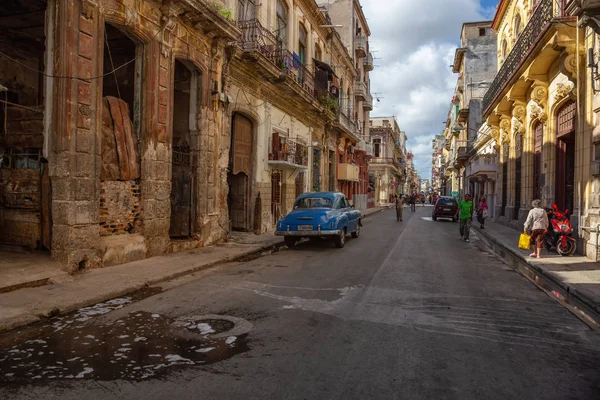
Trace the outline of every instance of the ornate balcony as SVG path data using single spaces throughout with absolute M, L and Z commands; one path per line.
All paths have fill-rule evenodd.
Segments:
M 279 78 L 283 67 L 283 54 L 281 41 L 272 33 L 262 26 L 258 20 L 250 20 L 237 23 L 242 34 L 237 44 L 242 51 L 242 60 L 250 62 L 257 62 L 261 68 L 258 68 L 259 73 L 267 79 Z
M 361 58 L 366 56 L 367 52 L 367 40 L 366 36 L 361 35 L 357 35 L 355 38 L 355 50 L 357 57 Z
M 269 157 L 268 164 L 278 166 L 279 168 L 288 166 L 287 167 L 304 169 L 308 168 L 308 149 L 307 145 L 298 141 L 291 140 L 290 138 L 274 134 L 271 138 L 270 142 Z
M 357 165 L 345 163 L 339 163 L 338 166 L 338 180 L 350 181 L 357 182 L 359 181 L 359 166 Z
M 374 68 L 374 61 L 373 54 L 370 52 L 369 52 L 364 60 L 364 69 L 367 71 L 372 71 Z
M 459 163 L 463 163 L 467 161 L 468 159 L 468 148 L 466 147 L 459 147 L 457 152 L 456 155 L 456 159 Z
M 373 109 L 373 98 L 371 94 L 367 92 L 365 100 L 363 102 L 363 109 L 367 110 L 368 111 L 372 111 Z
M 600 0 L 566 0 L 565 8 L 567 13 L 572 16 L 580 16 L 584 13 L 592 15 L 597 15 L 600 11 Z
M 488 109 L 492 106 L 503 93 L 505 88 L 511 81 L 515 74 L 523 64 L 531 55 L 531 53 L 541 38 L 547 31 L 551 25 L 554 16 L 552 0 L 541 0 L 537 6 L 515 45 L 511 50 L 487 92 L 484 96 L 483 105 L 484 114 L 486 114 Z
M 354 94 L 357 99 L 357 100 L 362 101 L 366 100 L 367 92 L 367 88 L 365 83 L 360 81 L 355 81 L 354 92 Z

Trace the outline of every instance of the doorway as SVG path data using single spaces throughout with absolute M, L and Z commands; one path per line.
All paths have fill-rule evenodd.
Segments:
M 501 206 L 500 215 L 505 217 L 505 209 L 507 205 L 508 179 L 508 159 L 509 161 L 508 152 L 509 150 L 507 142 L 503 146 L 503 151 L 502 174 L 502 189 Z
M 515 151 L 516 155 L 515 164 L 515 193 L 514 210 L 513 219 L 518 220 L 519 218 L 519 212 L 521 205 L 521 196 L 522 158 L 522 135 L 517 134 L 515 138 Z
M 195 215 L 196 201 L 196 181 L 194 173 L 195 166 L 191 146 L 191 131 L 197 131 L 196 113 L 198 90 L 198 75 L 193 67 L 189 67 L 181 61 L 176 60 L 174 70 L 173 105 L 172 124 L 173 128 L 172 151 L 172 175 L 171 204 L 170 237 L 175 238 L 188 238 L 195 233 L 196 220 Z
M 533 199 L 541 199 L 542 191 L 541 179 L 542 163 L 542 156 L 543 134 L 543 126 L 539 121 L 535 127 L 534 134 L 534 176 L 533 195 Z
M 240 114 L 235 114 L 233 118 L 232 129 L 232 133 L 228 179 L 229 191 L 228 202 L 231 230 L 250 231 L 249 180 L 251 173 L 252 139 L 253 126 L 252 122 L 247 118 Z
M 328 159 L 329 163 L 328 165 L 329 171 L 328 170 L 329 182 L 329 191 L 333 192 L 336 191 L 336 182 L 335 175 L 336 171 L 335 156 L 335 151 L 329 151 L 329 155 Z
M 557 114 L 557 133 L 556 156 L 556 172 L 555 201 L 560 211 L 567 209 L 572 213 L 574 206 L 575 166 L 575 141 L 576 119 L 576 102 L 570 101 L 562 107 Z

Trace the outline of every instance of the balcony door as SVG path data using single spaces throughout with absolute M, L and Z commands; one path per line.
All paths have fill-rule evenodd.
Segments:
M 278 0 L 276 7 L 276 30 L 275 35 L 282 45 L 284 49 L 288 47 L 287 39 L 288 33 L 288 11 L 286 7 L 281 0 Z

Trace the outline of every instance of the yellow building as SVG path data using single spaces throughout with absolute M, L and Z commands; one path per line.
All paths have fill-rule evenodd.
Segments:
M 495 205 L 495 217 L 502 223 L 521 229 L 533 199 L 540 198 L 546 207 L 555 202 L 560 209 L 569 209 L 572 214 L 571 220 L 577 228 L 587 211 L 587 187 L 590 177 L 590 125 L 581 120 L 577 105 L 585 101 L 588 92 L 583 54 L 584 30 L 576 28 L 575 18 L 567 16 L 563 1 L 543 0 L 501 0 L 491 27 L 497 31 L 498 51 L 498 74 L 483 99 L 483 115 L 491 129 L 490 133 L 496 142 L 499 155 Z

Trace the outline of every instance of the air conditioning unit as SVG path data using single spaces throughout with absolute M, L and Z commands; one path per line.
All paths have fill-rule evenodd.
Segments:
M 349 146 L 349 153 L 352 154 L 354 153 L 354 146 Z

